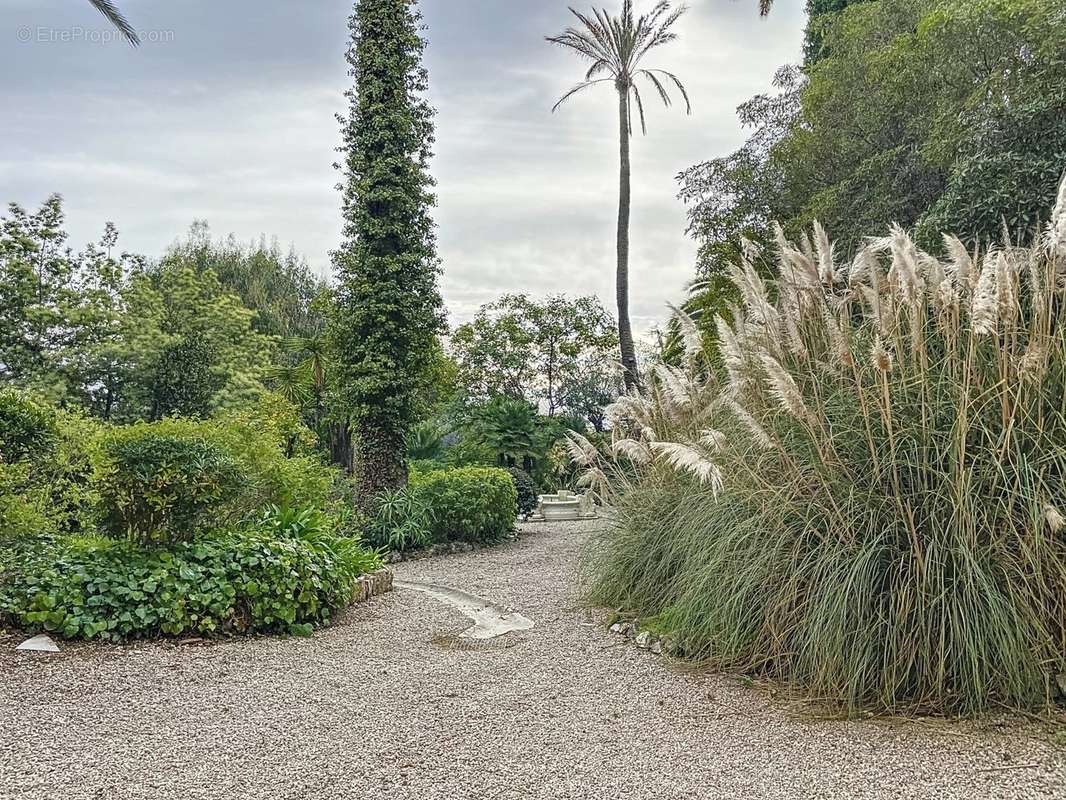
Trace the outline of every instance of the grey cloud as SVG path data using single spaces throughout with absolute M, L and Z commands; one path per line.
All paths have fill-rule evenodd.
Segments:
M 341 229 L 334 162 L 338 133 L 333 114 L 344 110 L 346 25 L 351 3 L 341 0 L 123 1 L 125 13 L 140 30 L 173 31 L 173 39 L 132 50 L 121 44 L 15 42 L 21 26 L 105 28 L 86 2 L 0 0 L 0 71 L 11 77 L 4 82 L 5 119 L 0 134 L 0 200 L 35 205 L 54 190 L 65 194 L 73 244 L 97 238 L 105 220 L 117 222 L 126 248 L 156 256 L 196 218 L 206 218 L 218 235 L 232 232 L 245 241 L 265 233 L 295 244 L 324 273 Z M 617 184 L 615 101 L 608 90 L 576 97 L 553 116 L 551 105 L 582 73 L 579 61 L 542 40 L 570 23 L 565 0 L 424 0 L 432 101 L 439 111 L 435 162 L 444 294 L 455 323 L 504 291 L 595 293 L 613 307 L 614 225 Z M 649 105 L 649 135 L 634 140 L 632 304 L 636 327 L 646 330 L 665 314 L 665 302 L 678 299 L 692 271 L 695 244 L 684 238 L 684 209 L 676 198 L 675 174 L 692 163 L 727 152 L 742 141 L 733 108 L 752 94 L 766 89 L 775 66 L 798 57 L 802 25 L 801 3 L 783 4 L 769 21 L 759 20 L 752 0 L 700 0 L 679 27 L 682 39 L 656 58 L 684 78 L 693 98 L 693 115 Z

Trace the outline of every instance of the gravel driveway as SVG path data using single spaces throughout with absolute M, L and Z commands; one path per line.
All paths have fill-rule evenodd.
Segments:
M 17 639 L 0 638 L 0 798 L 263 798 L 478 798 L 1011 798 L 1066 797 L 1066 751 L 1037 738 L 1036 731 L 985 724 L 979 728 L 930 722 L 848 722 L 812 720 L 732 678 L 688 673 L 604 630 L 576 605 L 572 587 L 576 560 L 595 523 L 529 525 L 522 541 L 498 549 L 397 565 L 397 577 L 461 588 L 512 608 L 535 621 L 535 628 L 476 646 L 454 638 L 470 621 L 426 594 L 402 589 L 355 609 L 311 639 L 262 639 L 200 644 L 145 644 L 126 647 L 66 646 L 59 657 L 12 652 Z

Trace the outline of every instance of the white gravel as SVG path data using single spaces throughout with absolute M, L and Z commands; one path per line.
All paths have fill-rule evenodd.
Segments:
M 968 798 L 1066 798 L 1066 751 L 1047 742 L 1036 727 L 988 723 L 978 726 L 925 722 L 843 722 L 812 719 L 733 678 L 693 673 L 635 648 L 593 621 L 574 599 L 574 571 L 579 552 L 594 523 L 528 525 L 522 541 L 493 550 L 397 565 L 397 577 L 449 585 L 511 607 L 535 621 L 535 627 L 482 645 L 453 638 L 470 623 L 458 612 L 420 592 L 399 590 L 348 612 L 335 626 L 305 640 L 258 639 L 196 645 L 148 644 L 118 647 L 64 645 L 60 656 L 14 652 L 18 639 L 0 636 L 0 798 L 152 798 L 449 798 Z

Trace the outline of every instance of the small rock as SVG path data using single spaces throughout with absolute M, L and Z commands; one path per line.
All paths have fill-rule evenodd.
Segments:
M 45 634 L 41 634 L 33 637 L 25 641 L 16 647 L 16 650 L 38 652 L 57 653 L 61 651 L 53 640 Z
M 610 626 L 609 630 L 613 633 L 620 634 L 624 632 L 624 624 L 619 622 L 614 624 Z
M 650 649 L 652 653 L 657 654 L 662 654 L 663 648 L 661 641 L 657 640 L 651 644 Z
M 650 631 L 642 631 L 635 637 L 635 642 L 637 646 L 643 649 L 647 649 L 651 647 L 652 643 L 652 635 Z

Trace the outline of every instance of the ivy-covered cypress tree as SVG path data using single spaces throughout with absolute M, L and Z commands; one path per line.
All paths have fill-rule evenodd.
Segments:
M 348 93 L 350 113 L 342 120 L 344 243 L 334 254 L 337 283 L 331 333 L 336 354 L 339 391 L 353 426 L 354 468 L 363 504 L 384 490 L 406 485 L 405 433 L 413 421 L 416 393 L 425 376 L 437 334 L 443 327 L 442 302 L 435 282 L 439 271 L 431 209 L 435 201 L 428 166 L 433 138 L 433 111 L 424 98 L 429 79 L 421 60 L 425 45 L 421 35 L 417 0 L 357 0 L 350 22 L 351 40 L 347 56 L 355 86 Z

